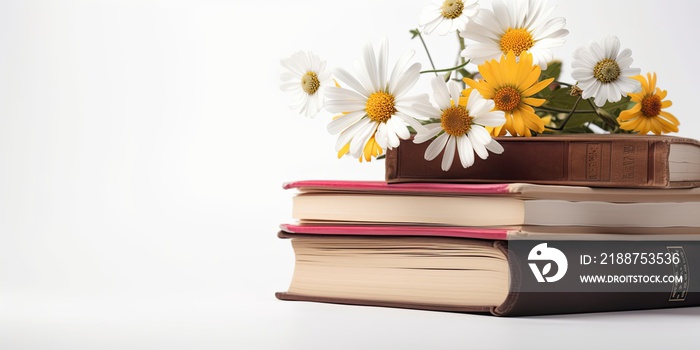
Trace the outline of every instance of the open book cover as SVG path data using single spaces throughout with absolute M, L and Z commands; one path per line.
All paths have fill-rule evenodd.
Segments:
M 675 228 L 667 230 L 614 228 L 591 231 L 581 228 L 566 227 L 556 228 L 516 227 L 470 228 L 465 227 L 329 224 L 290 224 L 281 226 L 280 237 L 291 239 L 296 258 L 295 271 L 289 290 L 275 294 L 279 299 L 459 312 L 481 312 L 501 316 L 537 315 L 700 306 L 700 280 L 693 278 L 693 271 L 700 270 L 700 235 L 695 229 Z

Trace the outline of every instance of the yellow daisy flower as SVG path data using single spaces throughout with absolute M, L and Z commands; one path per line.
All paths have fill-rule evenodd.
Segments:
M 621 112 L 617 120 L 621 128 L 625 130 L 635 131 L 641 134 L 646 134 L 650 131 L 657 135 L 664 133 L 674 132 L 678 132 L 679 120 L 673 115 L 661 109 L 672 106 L 671 100 L 664 100 L 667 95 L 667 91 L 656 87 L 657 78 L 655 73 L 647 73 L 648 80 L 641 75 L 631 77 L 641 83 L 642 91 L 638 93 L 628 93 L 632 101 L 637 103 L 630 109 Z
M 532 97 L 532 96 L 550 85 L 554 78 L 547 79 L 538 82 L 541 72 L 540 66 L 533 65 L 533 56 L 529 53 L 522 53 L 518 60 L 512 50 L 498 61 L 494 60 L 488 61 L 478 67 L 480 73 L 483 79 L 478 81 L 467 78 L 463 79 L 470 87 L 479 91 L 484 98 L 493 100 L 495 104 L 495 109 L 505 111 L 506 122 L 503 126 L 512 136 L 532 136 L 532 131 L 539 133 L 544 132 L 544 122 L 534 111 L 533 107 L 540 107 L 546 100 Z M 491 133 L 495 136 L 502 133 L 502 129 L 498 130 L 494 129 Z M 463 94 L 469 94 L 466 90 Z

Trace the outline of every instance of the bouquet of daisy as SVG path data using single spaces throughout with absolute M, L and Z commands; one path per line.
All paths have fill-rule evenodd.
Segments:
M 341 67 L 329 71 L 325 62 L 312 52 L 298 52 L 280 62 L 286 70 L 282 75 L 282 89 L 297 92 L 292 107 L 311 118 L 323 109 L 335 115 L 326 129 L 338 138 L 335 146 L 339 158 L 346 154 L 365 162 L 383 156 L 384 150 L 399 147 L 400 141 L 412 138 L 415 143 L 431 142 L 423 157 L 430 162 L 442 153 L 442 170 L 449 170 L 456 154 L 463 168 L 474 164 L 475 154 L 485 160 L 489 153 L 502 153 L 503 149 L 494 136 L 530 137 L 545 133 L 602 133 L 659 134 L 678 131 L 679 120 L 664 109 L 672 105 L 665 91 L 656 87 L 656 73 L 641 74 L 640 68 L 633 68 L 632 50 L 622 47 L 618 37 L 608 36 L 575 49 L 571 65 L 573 82 L 560 81 L 562 63 L 553 57 L 552 49 L 564 45 L 567 33 L 565 18 L 552 16 L 554 8 L 544 0 L 494 0 L 491 8 L 481 8 L 477 0 L 436 0 L 419 14 L 418 29 L 410 31 L 414 38 L 420 39 L 430 61 L 431 69 L 422 70 L 422 64 L 412 61 L 413 52 L 407 52 L 390 68 L 388 60 L 388 42 L 384 38 L 377 47 L 367 43 L 352 73 Z M 434 66 L 423 37 L 434 33 L 441 35 L 457 33 L 460 59 L 453 67 L 438 69 Z M 431 94 L 409 94 L 423 73 L 430 76 Z M 469 62 L 478 67 L 473 71 L 466 69 Z

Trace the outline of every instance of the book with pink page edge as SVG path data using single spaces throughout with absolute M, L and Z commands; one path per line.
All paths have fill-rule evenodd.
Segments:
M 379 181 L 333 180 L 303 180 L 283 183 L 284 190 L 296 190 L 300 193 L 361 193 L 384 194 L 411 194 L 449 196 L 510 196 L 525 199 L 555 199 L 573 201 L 648 202 L 700 201 L 700 188 L 682 189 L 596 188 L 577 186 L 543 185 L 524 183 L 479 184 L 459 183 L 390 183 Z
M 279 226 L 283 233 L 280 235 L 291 234 L 324 235 L 349 235 L 372 236 L 407 236 L 440 237 L 465 238 L 495 240 L 507 240 L 509 232 L 514 232 L 514 229 L 504 228 L 477 228 L 445 226 L 375 225 L 331 224 L 283 224 Z

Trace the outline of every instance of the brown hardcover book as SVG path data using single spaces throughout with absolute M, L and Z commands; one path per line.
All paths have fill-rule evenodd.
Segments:
M 470 168 L 462 168 L 457 158 L 449 171 L 442 171 L 439 160 L 425 161 L 424 154 L 430 142 L 415 144 L 410 140 L 403 140 L 399 147 L 386 151 L 386 180 L 391 183 L 404 182 L 465 182 L 488 183 L 521 182 L 527 183 L 600 187 L 648 187 L 659 188 L 700 186 L 700 141 L 681 137 L 616 134 L 610 135 L 580 134 L 562 135 L 541 135 L 529 138 L 519 137 L 500 137 L 495 139 L 505 148 L 503 154 L 490 154 L 486 160 L 477 158 Z
M 473 228 L 417 226 L 303 225 L 283 225 L 278 237 L 291 239 L 296 258 L 294 274 L 288 291 L 275 294 L 281 300 L 303 301 L 455 312 L 488 313 L 499 316 L 519 316 L 633 310 L 700 306 L 700 282 L 690 271 L 700 270 L 700 235 L 682 228 L 660 231 L 641 229 L 634 234 L 624 230 L 608 234 L 588 233 L 581 229 L 563 228 L 540 231 L 536 228 Z M 664 283 L 645 283 L 645 278 L 655 279 L 673 275 L 676 281 Z M 552 248 L 567 257 L 546 256 Z M 585 278 L 604 278 L 597 282 L 581 281 Z M 538 259 L 535 253 L 546 252 Z

